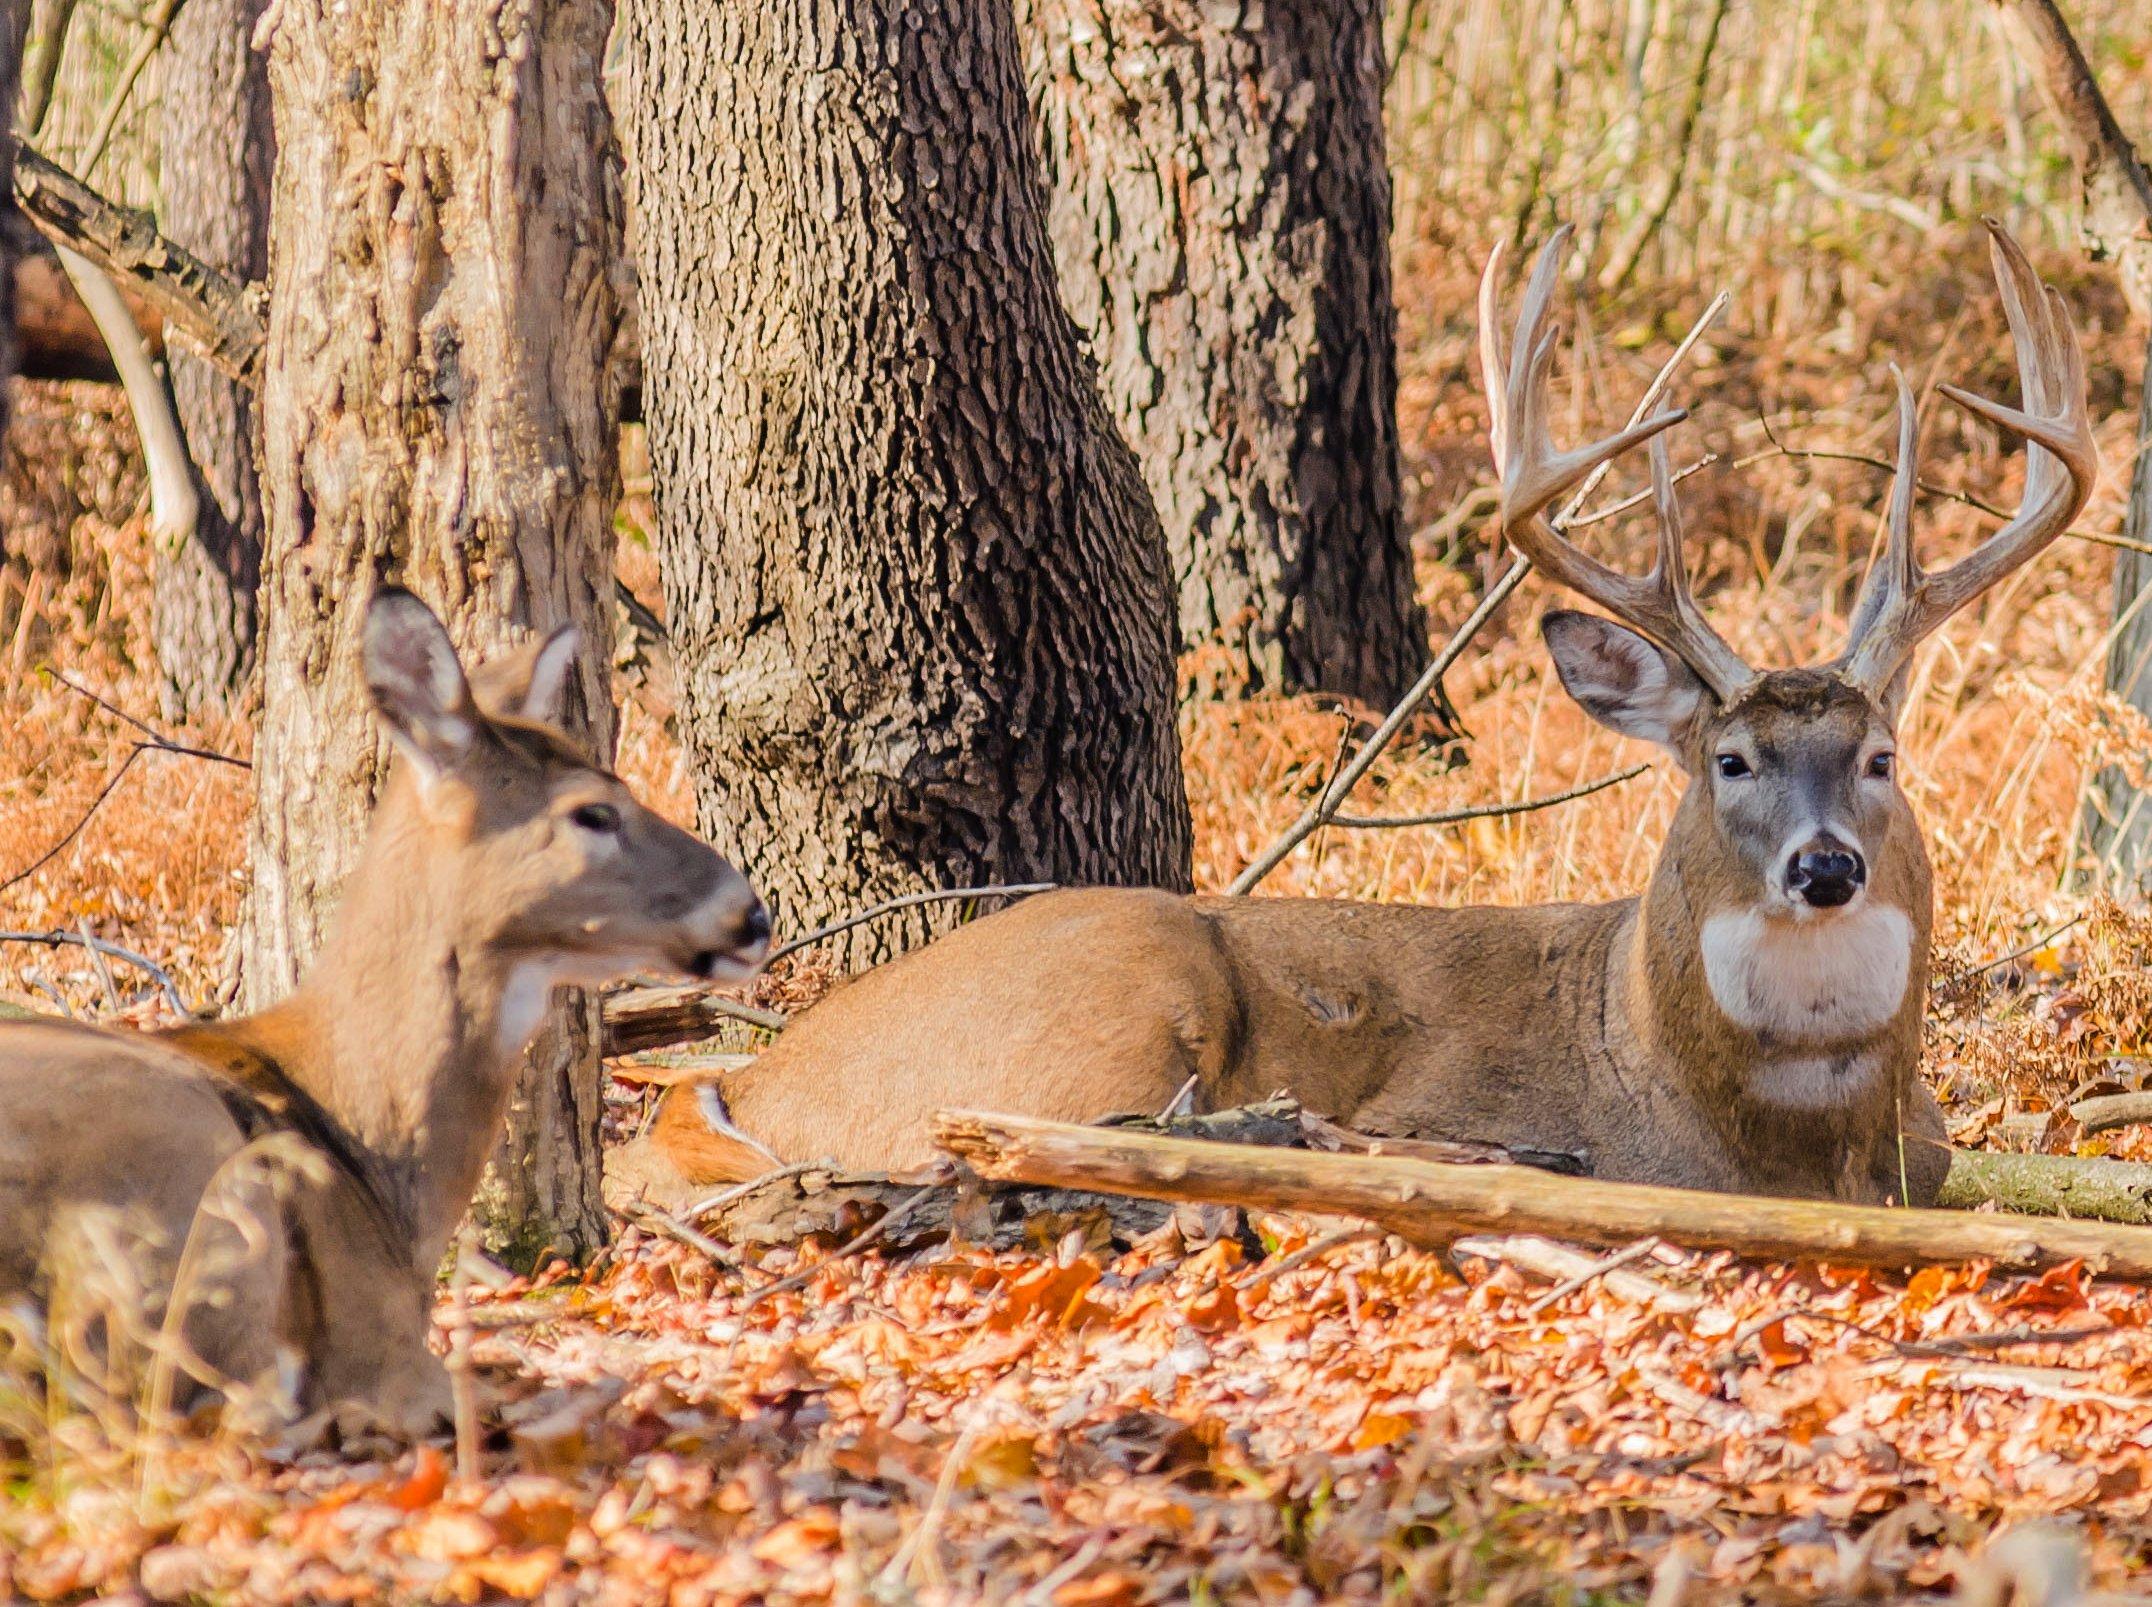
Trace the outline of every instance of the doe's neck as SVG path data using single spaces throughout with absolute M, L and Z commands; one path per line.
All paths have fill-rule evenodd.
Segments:
M 341 907 L 322 952 L 292 995 L 261 1013 L 230 1024 L 228 1030 L 313 1098 L 364 1154 L 377 1183 L 412 1234 L 419 1264 L 436 1262 L 466 1209 L 499 1134 L 524 1047 L 551 990 L 529 962 L 503 952 L 459 917 L 460 888 L 423 822 L 382 820 L 348 882 Z

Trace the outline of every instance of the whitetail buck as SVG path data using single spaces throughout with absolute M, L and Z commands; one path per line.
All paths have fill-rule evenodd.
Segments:
M 1939 1112 L 1917 1074 L 1931 917 L 1930 871 L 1917 823 L 1896 781 L 1893 730 L 1915 644 L 2065 530 L 2097 476 L 2081 353 L 2064 305 L 1992 224 L 1994 263 L 2021 370 L 2022 412 L 1945 387 L 1954 401 L 2030 442 L 2022 506 L 2004 527 L 1953 567 L 1926 574 L 1914 559 L 1915 405 L 1900 379 L 1898 459 L 1885 547 L 1858 600 L 1844 654 L 1820 668 L 1753 671 L 1706 623 L 1690 593 L 1662 432 L 1684 415 L 1665 412 L 1600 443 L 1564 453 L 1548 439 L 1544 395 L 1556 337 L 1547 322 L 1560 240 L 1538 260 L 1506 359 L 1495 326 L 1496 261 L 1481 289 L 1481 341 L 1504 530 L 1539 568 L 1627 623 L 1566 611 L 1548 615 L 1543 634 L 1565 687 L 1596 720 L 1667 750 L 1690 778 L 1645 893 L 1609 905 L 1439 909 L 1292 900 L 1243 900 L 1102 889 L 1043 895 L 968 926 L 833 991 L 744 1072 L 670 1092 L 649 1137 L 621 1154 L 608 1187 L 662 1189 L 749 1176 L 778 1156 L 890 1169 L 926 1158 L 926 1119 L 939 1107 L 971 1107 L 1075 1120 L 1161 1109 L 1192 1076 L 1200 1106 L 1212 1109 L 1288 1090 L 1311 1109 L 1369 1133 L 1469 1140 L 1568 1154 L 1602 1178 L 1861 1201 L 1931 1198 L 1948 1164 Z M 1660 527 L 1656 566 L 1642 581 L 1609 570 L 1565 541 L 1544 512 L 1601 464 L 1648 439 Z
M 384 587 L 367 611 L 363 653 L 368 692 L 400 758 L 322 954 L 294 995 L 256 1016 L 144 1035 L 61 1022 L 0 1025 L 0 1307 L 135 1245 L 164 1339 L 208 1385 L 265 1385 L 301 1363 L 300 1408 L 356 1402 L 396 1428 L 422 1432 L 448 1404 L 446 1373 L 425 1344 L 435 1272 L 499 1134 L 521 1053 L 556 984 L 596 985 L 627 971 L 656 967 L 725 982 L 751 977 L 767 949 L 768 916 L 744 878 L 709 847 L 640 807 L 617 778 L 580 758 L 552 722 L 574 649 L 571 631 L 480 675 L 475 696 L 443 628 L 413 595 Z

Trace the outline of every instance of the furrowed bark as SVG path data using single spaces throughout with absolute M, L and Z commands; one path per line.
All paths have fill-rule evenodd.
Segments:
M 1426 633 L 1400 513 L 1388 169 L 1382 120 L 1384 58 L 1380 0 L 1273 0 L 1262 6 L 1220 7 L 1189 0 L 1017 0 L 1034 121 L 1051 192 L 1050 224 L 1063 300 L 1092 343 L 1106 403 L 1143 466 L 1172 554 L 1183 638 L 1222 645 L 1226 692 L 1331 691 L 1387 708 L 1428 662 Z
M 198 513 L 191 539 L 159 552 L 154 581 L 154 632 L 168 719 L 228 709 L 248 688 L 254 659 L 263 518 L 255 455 L 256 415 L 251 388 L 190 351 L 174 350 L 169 367 L 174 404 L 199 483 Z M 160 77 L 162 225 L 167 234 L 242 283 L 259 280 L 267 270 L 267 229 L 274 150 L 264 58 L 250 43 L 266 0 L 190 0 L 176 18 L 162 54 Z
M 866 0 L 840 9 L 736 1 L 690 8 L 647 0 L 631 10 L 624 115 L 638 220 L 645 405 L 683 737 L 693 762 L 700 827 L 771 899 L 780 929 L 803 930 L 862 906 L 928 888 L 1037 881 L 1190 884 L 1190 828 L 1175 731 L 1172 627 L 1164 543 L 1141 474 L 1102 410 L 1055 286 L 1008 8 L 949 0 Z M 949 907 L 924 907 L 844 936 L 840 964 L 885 959 L 954 919 Z
M 1560 1176 L 1520 1167 L 1451 1165 L 1421 1160 L 1256 1148 L 971 1112 L 941 1112 L 934 1121 L 936 1143 L 987 1179 L 1130 1193 L 1153 1199 L 1361 1216 L 1419 1245 L 1440 1246 L 1468 1233 L 1532 1234 L 1605 1245 L 1620 1245 L 1648 1235 L 1693 1248 L 1724 1249 L 1761 1258 L 1904 1267 L 1985 1259 L 2009 1270 L 2036 1270 L 2082 1257 L 2092 1269 L 2134 1279 L 2152 1275 L 2152 1227 L 1730 1195 Z
M 421 7 L 380 0 L 283 0 L 268 65 L 279 143 L 270 224 L 272 301 L 264 370 L 262 484 L 267 520 L 260 653 L 264 706 L 256 751 L 241 994 L 252 1007 L 284 994 L 314 950 L 359 843 L 384 763 L 358 669 L 363 612 L 377 580 L 398 579 L 426 597 L 475 656 L 564 622 L 581 627 L 583 648 L 570 689 L 571 726 L 594 755 L 609 754 L 617 399 L 610 360 L 619 316 L 620 202 L 600 66 L 611 11 L 596 0 L 439 0 Z M 586 1250 L 605 1236 L 598 1167 L 599 1073 L 592 1006 L 580 999 L 556 1010 L 540 1033 L 478 1208 L 488 1244 L 513 1257 Z
M 6 209 L 5 197 L 12 196 L 18 145 L 14 130 L 14 118 L 29 23 L 29 0 L 0 0 L 0 212 Z M 9 422 L 11 383 L 17 367 L 16 310 L 15 302 L 16 254 L 9 230 L 0 227 L 0 437 L 4 437 Z M 6 532 L 0 530 L 0 550 L 5 550 Z

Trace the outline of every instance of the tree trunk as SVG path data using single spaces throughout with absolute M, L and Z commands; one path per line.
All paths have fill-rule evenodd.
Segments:
M 13 175 L 16 143 L 14 119 L 28 26 L 30 0 L 0 0 L 0 215 L 13 213 Z M 17 367 L 16 304 L 16 253 L 13 227 L 0 226 L 0 439 L 4 439 L 10 419 L 12 383 Z M 5 532 L 0 530 L 0 555 L 5 553 Z M 0 216 L 0 225 L 11 225 L 17 220 Z
M 253 665 L 263 520 L 255 457 L 253 397 L 201 358 L 174 346 L 168 365 L 176 410 L 198 478 L 199 510 L 192 538 L 156 556 L 152 609 L 154 633 L 168 718 L 225 709 L 246 690 Z M 163 51 L 160 86 L 162 230 L 176 242 L 241 280 L 259 279 L 266 270 L 270 178 L 274 154 L 264 59 L 249 43 L 265 0 L 193 0 L 179 12 Z
M 625 125 L 640 240 L 644 398 L 682 711 L 704 833 L 745 867 L 792 931 L 875 901 L 931 887 L 1044 880 L 1189 886 L 1191 834 L 1174 721 L 1172 624 L 1164 542 L 1138 468 L 1105 415 L 1055 286 L 1008 8 L 953 0 L 855 0 L 843 7 L 641 3 L 631 13 Z M 954 914 L 925 908 L 848 934 L 851 962 L 881 958 Z
M 617 489 L 616 388 L 609 359 L 619 315 L 620 193 L 600 68 L 611 8 L 597 0 L 283 1 L 268 67 L 279 144 L 270 225 L 271 310 L 262 402 L 262 489 L 267 518 L 260 651 L 262 693 L 241 984 L 250 1004 L 281 996 L 317 945 L 338 884 L 354 857 L 386 755 L 366 710 L 357 652 L 364 606 L 377 579 L 397 578 L 434 604 L 464 647 L 480 653 L 564 621 L 580 626 L 584 649 L 573 691 L 577 731 L 597 755 L 611 750 L 612 518 Z M 575 998 L 542 1030 L 479 1210 L 488 1243 L 526 1259 L 545 1244 L 576 1253 L 603 1239 L 598 1157 L 599 1085 L 590 1005 Z
M 1053 194 L 1049 217 L 1063 300 L 1093 342 L 1107 404 L 1140 461 L 1163 521 L 1177 581 L 1183 639 L 1224 648 L 1215 670 L 1223 691 L 1335 691 L 1388 708 L 1428 662 L 1425 628 L 1400 517 L 1389 183 L 1382 118 L 1384 74 L 1380 0 L 1275 0 L 1260 6 L 1214 7 L 1197 0 L 1016 0 L 1037 132 Z
M 2085 835 L 2100 885 L 2142 894 L 2152 890 L 2152 796 L 2132 784 L 2127 767 L 2103 767 L 2088 790 L 2084 812 Z M 2115 622 L 2107 657 L 2106 688 L 2131 706 L 2152 718 L 2152 556 L 2136 550 L 2115 550 L 2111 603 Z M 2152 341 L 2148 345 L 2140 379 L 2140 410 L 2123 537 L 2138 544 L 2152 543 Z

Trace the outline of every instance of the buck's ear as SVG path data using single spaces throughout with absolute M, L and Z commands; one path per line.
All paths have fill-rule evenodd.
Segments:
M 428 779 L 453 766 L 467 754 L 478 732 L 480 715 L 450 637 L 431 610 L 413 594 L 399 587 L 379 587 L 367 611 L 362 651 L 369 696 L 396 746 Z
M 1596 720 L 1619 733 L 1659 744 L 1687 769 L 1687 733 L 1710 696 L 1702 682 L 1685 664 L 1633 630 L 1598 616 L 1565 610 L 1548 613 L 1542 623 L 1542 634 L 1566 691 Z

